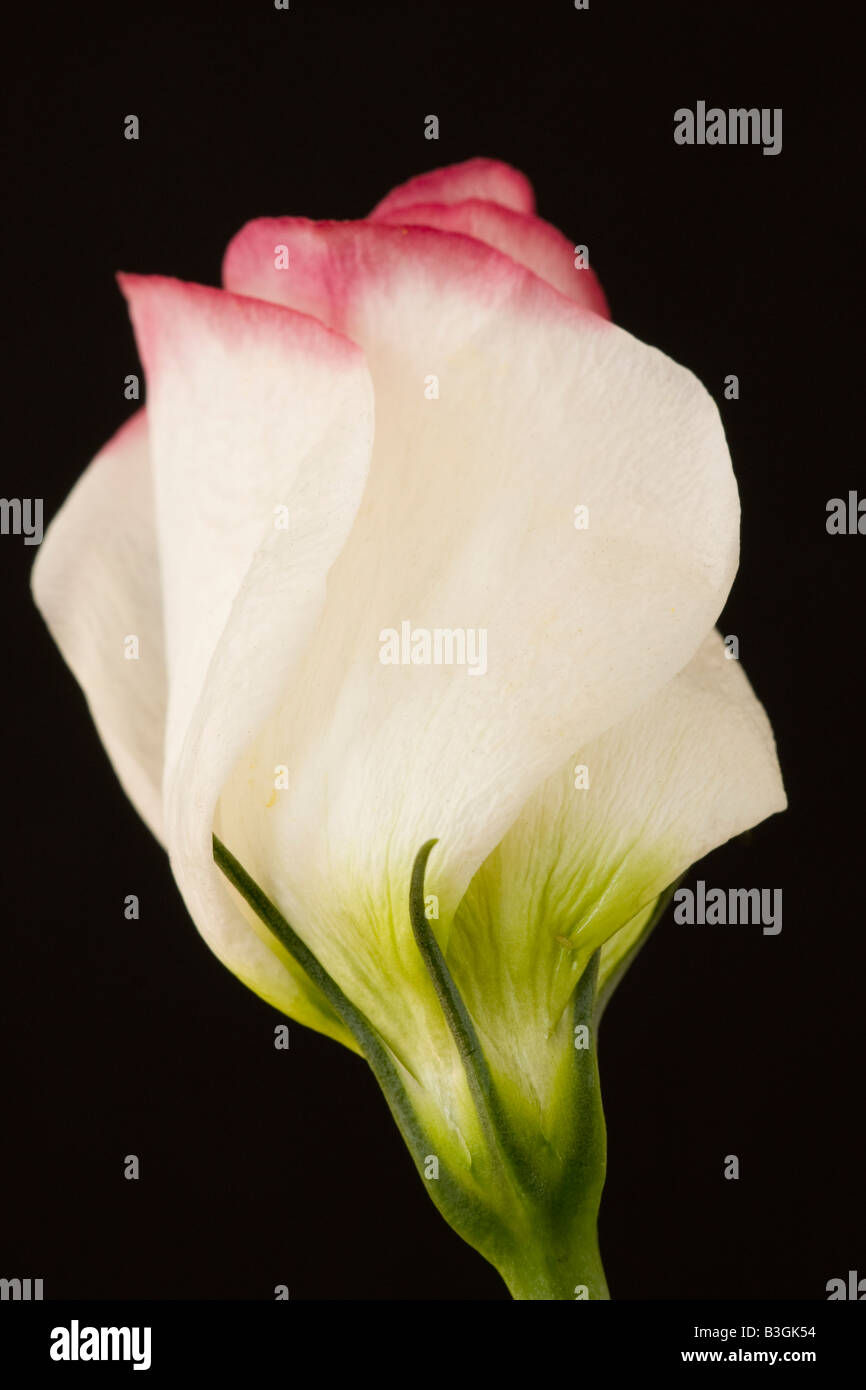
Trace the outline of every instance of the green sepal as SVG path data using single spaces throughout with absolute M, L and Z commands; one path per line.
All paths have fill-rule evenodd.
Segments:
M 213 851 L 215 863 L 268 929 L 305 972 L 349 1030 L 374 1074 L 420 1175 L 424 1179 L 427 1159 L 436 1154 L 441 1144 L 420 1121 L 409 1091 L 415 1084 L 370 1021 L 353 1003 L 277 908 L 229 850 L 214 833 Z M 496 1215 L 467 1184 L 457 1180 L 447 1165 L 431 1191 L 431 1183 L 424 1182 L 446 1220 L 475 1247 L 491 1239 L 491 1231 L 498 1224 Z

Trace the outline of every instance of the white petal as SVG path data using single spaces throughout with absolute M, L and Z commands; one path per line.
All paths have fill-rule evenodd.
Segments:
M 593 314 L 581 310 L 509 260 L 474 241 L 424 229 L 369 224 L 314 224 L 286 219 L 250 224 L 228 250 L 225 273 L 230 287 L 315 312 L 362 345 L 375 383 L 377 420 L 372 472 L 355 527 L 331 575 L 326 606 L 300 676 L 255 743 L 254 786 L 247 763 L 235 771 L 220 800 L 226 841 L 391 1041 L 414 1024 L 412 997 L 419 963 L 405 912 L 410 868 L 421 842 L 439 836 L 430 864 L 430 892 L 440 896 L 440 934 L 473 875 L 537 787 L 571 752 L 623 718 L 688 663 L 716 619 L 737 565 L 738 501 L 718 411 L 691 374 Z M 484 629 L 488 644 L 488 673 L 472 676 L 465 665 L 382 665 L 379 633 L 406 620 L 415 629 Z M 269 770 L 276 761 L 290 766 L 290 787 L 270 806 Z M 291 271 L 273 272 L 274 244 L 289 247 Z M 589 506 L 590 528 L 575 530 L 574 507 Z M 440 399 L 425 398 L 425 378 L 439 376 Z M 395 986 L 383 1002 L 382 981 Z
M 292 683 L 323 604 L 327 574 L 351 527 L 366 482 L 372 435 L 372 392 L 361 354 L 351 343 L 304 316 L 216 291 L 157 278 L 122 277 L 146 371 L 166 623 L 169 678 L 165 779 L 166 834 L 174 871 L 193 918 L 216 953 L 249 986 L 294 1017 L 348 1041 L 347 1034 L 289 958 L 235 894 L 213 862 L 211 842 L 217 800 L 223 781 L 254 733 Z
M 787 806 L 770 723 L 737 660 L 728 660 L 720 635 L 713 631 L 683 671 L 628 717 L 577 752 L 532 795 L 510 830 L 478 871 L 460 907 L 449 944 L 449 960 L 484 1015 L 506 1008 L 506 987 L 494 1006 L 492 980 L 504 959 L 522 980 L 538 983 L 537 1019 L 558 1018 L 586 957 L 630 924 L 698 858 Z M 489 967 L 469 972 L 466 961 L 483 954 Z M 512 1007 L 525 1010 L 525 996 Z
M 163 840 L 161 789 L 166 695 L 161 602 L 146 418 L 142 410 L 117 432 L 92 462 L 49 527 L 32 572 L 33 595 L 65 659 L 85 691 L 94 722 L 127 795 L 155 835 Z M 135 651 L 128 637 L 138 638 L 138 657 L 128 659 L 125 653 Z
M 449 944 L 449 965 L 486 1040 L 497 1074 L 521 1077 L 524 1094 L 546 1109 L 571 1023 L 565 1006 L 590 954 L 604 943 L 600 976 L 605 977 L 648 916 L 655 899 L 706 853 L 787 806 L 770 724 L 738 661 L 726 659 L 723 640 L 713 631 L 685 670 L 628 718 L 580 750 L 535 793 L 494 852 L 477 873 L 457 913 Z M 575 768 L 588 770 L 589 789 L 575 788 Z

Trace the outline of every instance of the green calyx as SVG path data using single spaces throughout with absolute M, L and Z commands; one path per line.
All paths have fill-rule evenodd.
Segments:
M 353 1036 L 372 1069 L 430 1195 L 450 1225 L 498 1269 L 516 1300 L 605 1299 L 609 1296 L 598 1250 L 596 1223 L 606 1164 L 606 1139 L 598 1073 L 596 1035 L 600 1015 L 614 982 L 611 971 L 601 969 L 602 950 L 594 950 L 577 979 L 570 1006 L 549 1041 L 557 1051 L 555 1090 L 545 1114 L 526 1106 L 519 1076 L 497 1075 L 425 913 L 424 881 L 427 862 L 436 840 L 429 840 L 417 853 L 412 873 L 408 908 L 413 935 L 454 1044 L 454 1096 L 434 1097 L 422 1090 L 366 1016 L 358 1009 L 222 842 L 214 835 L 214 861 L 268 929 L 306 973 Z M 649 931 L 649 920 L 623 954 L 622 969 Z

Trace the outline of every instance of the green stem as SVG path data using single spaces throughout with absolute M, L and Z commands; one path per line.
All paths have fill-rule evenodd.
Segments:
M 539 1259 L 532 1250 L 525 1251 L 514 1265 L 498 1269 L 515 1301 L 543 1301 L 606 1300 L 610 1297 L 601 1260 L 594 1218 L 588 1224 L 576 1249 L 560 1250 L 553 1245 L 545 1246 L 544 1255 Z

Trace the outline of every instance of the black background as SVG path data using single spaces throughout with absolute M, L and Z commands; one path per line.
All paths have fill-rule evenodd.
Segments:
M 11 142 L 5 269 L 14 395 L 6 416 L 2 495 L 45 497 L 46 525 L 93 454 L 129 413 L 122 378 L 138 365 L 115 269 L 217 283 L 224 244 L 256 215 L 363 216 L 392 185 L 426 169 L 483 153 L 518 165 L 534 182 L 541 214 L 587 246 L 619 324 L 693 369 L 719 401 L 743 500 L 742 565 L 719 627 L 739 636 L 744 665 L 775 726 L 791 808 L 691 871 L 711 884 L 783 887 L 784 929 L 775 939 L 754 928 L 676 927 L 669 915 L 621 986 L 604 1023 L 600 1060 L 611 1151 L 600 1238 L 614 1299 L 824 1299 L 826 1280 L 866 1266 L 861 1207 L 863 922 L 861 617 L 866 538 L 826 535 L 826 500 L 866 486 L 855 436 L 854 275 L 862 255 L 850 222 L 855 106 L 843 62 L 852 43 L 829 6 L 726 4 L 551 4 L 344 5 L 291 0 L 291 9 L 207 0 L 171 15 L 157 5 L 80 5 L 37 12 L 18 26 L 7 59 Z M 274 1013 L 223 969 L 194 931 L 160 850 L 123 796 L 73 682 L 28 596 L 33 551 L 14 535 L 0 539 L 4 586 L 3 1114 L 1 1275 L 44 1277 L 46 1298 L 270 1298 L 279 1282 L 297 1299 L 505 1299 L 499 1276 L 447 1228 L 425 1194 L 365 1064 L 296 1024 L 287 1054 L 273 1050 Z M 783 149 L 676 147 L 672 112 L 696 103 L 784 108 Z M 141 1181 L 123 1180 L 125 1154 L 140 1155 Z M 141 921 L 123 919 L 124 895 L 140 895 Z M 725 374 L 739 375 L 740 401 L 722 400 Z M 137 144 L 122 138 L 126 113 L 142 120 Z M 740 1181 L 722 1178 L 727 1153 L 740 1155 Z M 440 141 L 423 139 L 426 114 L 440 116 Z

